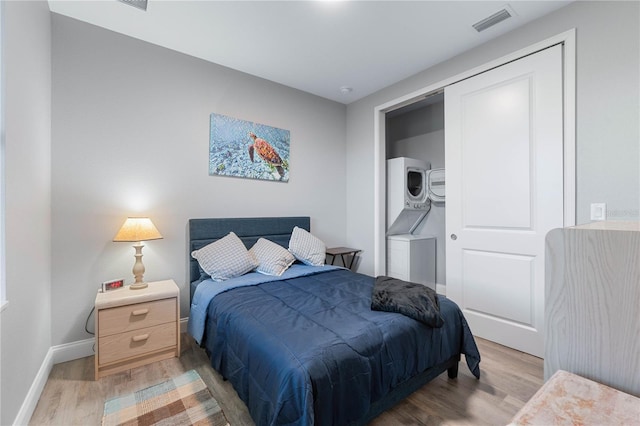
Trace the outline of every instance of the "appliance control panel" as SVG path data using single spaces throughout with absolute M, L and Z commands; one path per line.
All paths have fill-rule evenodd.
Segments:
M 428 207 L 428 203 L 413 203 L 409 201 L 405 201 L 405 208 L 409 209 L 422 210 L 426 209 Z

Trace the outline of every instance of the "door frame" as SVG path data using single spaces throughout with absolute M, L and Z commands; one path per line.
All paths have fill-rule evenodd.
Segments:
M 432 94 L 442 90 L 447 86 L 558 44 L 563 44 L 563 167 L 564 183 L 563 194 L 564 226 L 574 226 L 576 221 L 576 79 L 576 29 L 574 28 L 489 62 L 385 103 L 374 108 L 374 272 L 376 276 L 386 274 L 386 242 L 385 238 L 386 220 L 386 129 L 385 118 L 387 113 L 419 101 Z

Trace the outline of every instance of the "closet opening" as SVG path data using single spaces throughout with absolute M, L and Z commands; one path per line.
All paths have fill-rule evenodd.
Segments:
M 434 288 L 446 285 L 445 241 L 444 130 L 444 91 L 440 90 L 387 113 L 385 117 L 386 209 L 385 231 L 386 239 L 386 275 L 408 281 L 420 283 Z M 434 180 L 430 178 L 434 171 L 439 171 L 440 177 Z

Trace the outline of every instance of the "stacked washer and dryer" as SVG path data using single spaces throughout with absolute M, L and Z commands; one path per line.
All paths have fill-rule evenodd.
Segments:
M 426 161 L 404 157 L 399 157 L 387 160 L 387 259 L 387 275 L 396 278 L 429 286 L 435 290 L 436 274 L 436 237 L 428 235 L 417 235 L 413 233 L 430 211 L 432 201 L 444 201 L 444 193 L 438 194 L 431 190 L 430 178 L 435 171 L 430 170 L 430 164 Z M 436 178 L 438 182 L 444 183 L 444 174 L 442 170 L 437 170 L 442 177 Z

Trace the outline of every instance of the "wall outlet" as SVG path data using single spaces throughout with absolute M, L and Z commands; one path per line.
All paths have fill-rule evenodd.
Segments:
M 596 221 L 602 221 L 606 220 L 606 203 L 593 203 L 592 202 L 591 207 L 590 219 Z

